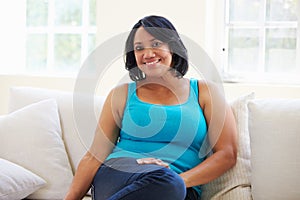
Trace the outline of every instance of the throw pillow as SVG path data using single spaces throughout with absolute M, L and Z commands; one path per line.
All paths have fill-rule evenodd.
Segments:
M 300 185 L 300 129 L 300 99 L 262 99 L 250 101 L 248 105 L 249 109 L 249 130 L 251 142 L 251 155 L 252 173 L 251 178 L 253 199 L 270 199 L 274 200 L 291 199 L 299 199 L 300 195 L 299 185 Z
M 30 104 L 43 100 L 51 98 L 56 99 L 58 106 L 59 113 L 61 122 L 62 132 L 62 136 L 65 144 L 66 150 L 69 156 L 70 162 L 73 172 L 75 172 L 80 161 L 83 156 L 86 152 L 92 142 L 94 135 L 95 130 L 97 125 L 98 119 L 105 97 L 101 96 L 95 97 L 94 101 L 94 105 L 90 105 L 89 95 L 77 98 L 75 95 L 77 93 L 63 91 L 40 88 L 26 87 L 14 87 L 10 89 L 9 111 L 11 112 Z M 75 105 L 75 100 L 81 102 L 76 104 Z M 78 119 L 78 113 L 80 113 L 80 119 Z
M 71 182 L 73 177 L 71 169 L 65 149 L 63 141 L 61 138 L 61 130 L 57 104 L 54 99 L 50 99 L 32 104 L 18 110 L 7 115 L 0 117 L 0 157 L 11 161 L 31 171 L 41 177 L 47 182 L 46 186 L 40 189 L 29 196 L 29 198 L 38 199 L 62 199 L 64 196 Z
M 0 200 L 22 199 L 26 197 L 40 188 L 43 187 L 46 183 L 44 180 L 35 174 L 24 168 L 7 160 L 3 159 L 0 158 Z
M 203 190 L 201 199 L 208 200 L 215 199 L 230 200 L 234 199 L 245 200 L 251 200 L 251 188 L 250 177 L 251 173 L 250 158 L 250 142 L 248 128 L 248 112 L 247 105 L 248 101 L 254 98 L 254 93 L 251 93 L 240 97 L 234 100 L 230 103 L 236 120 L 238 135 L 238 149 L 237 162 L 235 166 L 224 174 L 223 175 L 207 184 L 203 185 Z

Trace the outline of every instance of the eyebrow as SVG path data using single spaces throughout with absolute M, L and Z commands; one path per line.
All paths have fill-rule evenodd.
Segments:
M 156 40 L 159 40 L 155 38 L 152 39 L 148 41 L 152 42 Z M 134 42 L 134 45 L 138 44 L 142 44 L 142 42 Z

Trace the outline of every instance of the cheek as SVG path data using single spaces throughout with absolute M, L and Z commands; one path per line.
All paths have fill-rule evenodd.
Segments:
M 166 59 L 170 59 L 169 58 L 171 59 L 172 58 L 172 54 L 170 50 L 166 48 L 167 49 L 163 49 L 160 51 L 160 55 Z
M 172 54 L 169 52 L 165 52 L 165 54 L 163 56 L 166 62 L 171 63 L 172 61 Z
M 137 53 L 134 54 L 136 62 L 139 63 L 140 59 L 141 61 L 141 56 Z

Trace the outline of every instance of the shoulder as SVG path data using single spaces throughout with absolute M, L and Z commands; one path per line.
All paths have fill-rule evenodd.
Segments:
M 128 87 L 129 83 L 123 83 L 125 84 L 121 84 L 117 86 L 112 89 L 111 90 L 107 96 L 107 101 L 111 102 L 112 103 L 117 105 L 122 102 L 125 101 L 126 101 L 128 91 Z
M 197 80 L 198 84 L 199 90 L 200 91 L 203 93 L 216 92 L 221 92 L 222 90 L 222 84 L 218 84 L 214 82 L 205 80 Z
M 199 100 L 199 102 L 202 108 L 209 107 L 217 100 L 223 102 L 223 104 L 225 100 L 223 88 L 221 83 L 219 84 L 211 81 L 203 80 L 197 80 L 198 82 Z
M 129 83 L 125 83 L 118 85 L 115 87 L 110 91 L 110 95 L 122 95 L 127 94 L 128 86 L 129 88 Z
M 127 100 L 128 90 L 129 83 L 123 83 L 125 84 L 121 84 L 113 88 L 109 93 L 106 100 L 106 104 L 111 107 L 113 112 L 116 113 L 118 113 L 119 116 L 122 116 L 126 103 Z

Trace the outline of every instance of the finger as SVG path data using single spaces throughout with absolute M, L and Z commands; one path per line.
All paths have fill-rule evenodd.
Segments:
M 136 159 L 137 163 L 139 164 L 143 164 L 143 160 L 141 159 Z
M 162 166 L 168 168 L 170 168 L 168 163 L 164 162 L 160 159 L 154 158 L 141 158 L 143 159 L 138 159 L 136 160 L 138 164 L 154 164 Z
M 142 158 L 135 160 L 140 164 L 152 162 L 156 162 L 157 159 L 155 158 L 150 157 L 148 158 Z
M 159 161 L 155 163 L 159 165 L 161 166 L 169 168 L 169 164 L 162 161 Z

